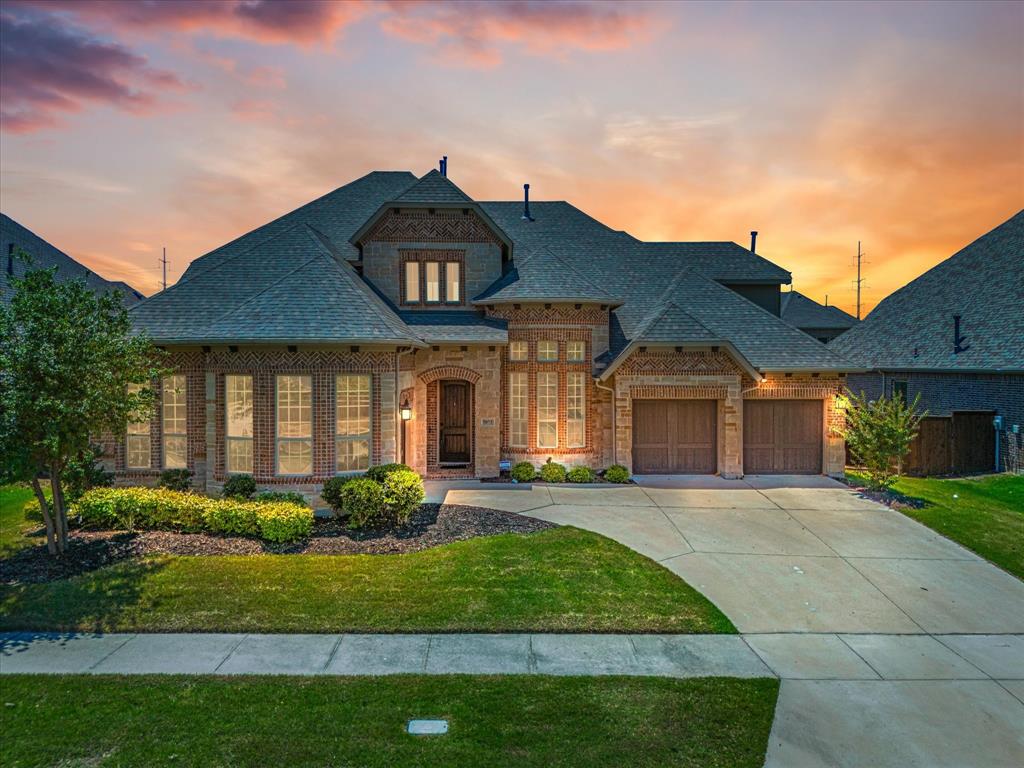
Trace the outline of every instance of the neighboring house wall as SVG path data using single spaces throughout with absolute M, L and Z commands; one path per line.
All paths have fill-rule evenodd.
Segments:
M 912 401 L 918 394 L 921 398 L 919 407 L 933 416 L 947 416 L 956 411 L 991 411 L 1004 416 L 1008 431 L 1001 433 L 1000 450 L 1002 458 L 1017 456 L 1024 447 L 1024 374 L 972 373 L 901 371 L 888 371 L 880 373 L 850 375 L 848 385 L 853 393 L 864 392 L 871 400 L 883 395 L 892 396 L 894 381 L 906 382 L 908 399 Z M 1009 431 L 1013 424 L 1019 425 L 1019 433 Z
M 362 268 L 365 279 L 397 306 L 407 309 L 435 309 L 454 306 L 422 303 L 406 306 L 403 302 L 402 287 L 403 281 L 402 262 L 409 259 L 430 260 L 433 251 L 439 261 L 461 261 L 463 273 L 461 277 L 463 289 L 458 306 L 464 306 L 502 275 L 502 249 L 500 241 L 476 213 L 468 209 L 448 210 L 400 209 L 386 212 L 362 240 Z

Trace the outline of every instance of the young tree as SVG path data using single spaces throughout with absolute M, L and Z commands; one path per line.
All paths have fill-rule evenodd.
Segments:
M 4 480 L 30 482 L 40 505 L 46 527 L 49 553 L 62 555 L 67 549 L 67 515 L 63 475 L 69 464 L 90 449 L 90 438 L 106 433 L 124 436 L 129 420 L 147 419 L 153 408 L 154 391 L 147 386 L 138 394 L 128 394 L 128 384 L 146 385 L 165 372 L 158 367 L 159 353 L 146 336 L 132 335 L 129 317 L 117 292 L 97 296 L 80 280 L 56 282 L 54 269 L 32 269 L 29 257 L 21 255 L 30 266 L 22 278 L 10 278 L 14 291 L 10 306 L 0 306 L 0 472 Z M 47 503 L 40 481 L 48 476 L 53 500 Z
M 890 398 L 882 397 L 870 402 L 864 394 L 850 396 L 850 405 L 846 414 L 846 426 L 842 433 L 853 455 L 864 467 L 867 474 L 869 487 L 876 490 L 889 489 L 901 473 L 902 462 L 918 432 L 919 423 L 928 413 L 918 413 L 919 395 L 908 405 L 900 395 Z

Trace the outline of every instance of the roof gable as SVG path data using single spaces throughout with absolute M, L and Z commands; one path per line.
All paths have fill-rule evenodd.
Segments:
M 1021 298 L 1024 294 L 1024 210 L 1020 212 L 883 300 L 861 323 L 831 342 L 829 346 L 869 368 L 993 371 L 1024 371 L 1024 313 L 1021 309 Z M 960 315 L 964 352 L 954 353 L 954 318 Z
M 397 204 L 452 204 L 473 203 L 472 199 L 461 190 L 449 179 L 435 168 L 423 176 L 396 198 L 392 201 Z

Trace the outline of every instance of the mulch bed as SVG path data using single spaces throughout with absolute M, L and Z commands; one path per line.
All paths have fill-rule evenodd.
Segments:
M 116 532 L 78 529 L 70 532 L 69 551 L 61 558 L 48 556 L 45 544 L 21 549 L 11 556 L 0 560 L 0 584 L 37 583 L 69 578 L 124 560 L 159 554 L 198 556 L 279 554 L 315 554 L 332 555 L 409 553 L 457 541 L 506 533 L 524 534 L 555 527 L 552 523 L 509 512 L 475 506 L 424 504 L 414 513 L 406 527 L 351 531 L 343 520 L 316 518 L 311 538 L 287 544 L 275 544 L 251 538 L 167 531 Z
M 841 482 L 849 486 L 863 497 L 897 510 L 904 509 L 919 509 L 929 506 L 925 500 L 907 496 L 891 490 L 887 491 L 878 491 L 869 489 L 846 478 L 842 478 Z
M 631 478 L 623 483 L 614 483 L 597 474 L 592 482 L 586 485 L 595 484 L 604 484 L 616 486 L 636 485 L 635 481 Z M 560 486 L 571 487 L 582 484 L 571 483 L 567 481 L 562 483 L 551 483 L 541 480 L 539 477 L 534 480 L 524 483 L 518 483 L 523 485 Z M 480 479 L 480 483 L 502 483 L 513 484 L 517 482 L 507 475 Z

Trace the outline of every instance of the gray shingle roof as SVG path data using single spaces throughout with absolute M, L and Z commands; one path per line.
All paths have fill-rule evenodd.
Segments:
M 396 172 L 374 171 L 286 214 L 194 260 L 183 275 L 184 279 L 217 266 L 232 257 L 299 224 L 307 224 L 325 235 L 346 258 L 356 258 L 359 252 L 349 241 L 352 236 L 384 203 L 393 199 L 417 182 L 416 176 L 406 171 Z
M 367 287 L 349 264 L 334 257 L 320 234 L 301 223 L 222 262 L 218 268 L 202 271 L 132 308 L 133 324 L 160 342 L 293 341 L 353 341 L 421 344 L 391 308 Z
M 857 370 L 856 365 L 737 293 L 708 278 L 695 268 L 689 268 L 677 275 L 642 318 L 627 314 L 630 324 L 612 323 L 611 357 L 619 363 L 638 344 L 728 343 L 752 366 L 762 371 L 801 370 Z M 614 362 L 602 375 L 608 376 L 615 368 Z M 615 317 L 624 315 L 620 309 Z
M 477 304 L 496 304 L 529 300 L 533 301 L 595 303 L 617 305 L 622 303 L 620 298 L 611 292 L 595 284 L 579 269 L 573 266 L 571 262 L 557 256 L 549 249 L 543 247 L 524 257 L 517 258 L 509 271 L 499 280 L 472 301 Z
M 9 303 L 13 290 L 6 279 L 7 258 L 11 248 L 23 250 L 32 256 L 34 268 L 49 268 L 57 266 L 57 280 L 84 279 L 88 287 L 95 292 L 118 290 L 122 292 L 125 306 L 129 306 L 144 298 L 143 294 L 122 281 L 108 281 L 91 271 L 68 255 L 6 215 L 0 213 L 0 256 L 4 260 L 0 270 L 0 302 Z M 14 276 L 19 277 L 24 275 L 26 264 L 16 257 L 12 262 Z
M 829 347 L 867 367 L 894 370 L 915 369 L 993 371 L 1024 371 L 1024 210 L 1020 212 L 885 299 L 858 325 L 830 343 Z M 961 315 L 961 333 L 969 349 L 954 355 L 954 315 Z
M 836 307 L 822 305 L 800 293 L 795 291 L 789 291 L 781 294 L 781 316 L 784 321 L 797 328 L 804 329 L 849 329 L 858 323 L 857 319 Z
M 398 314 L 414 334 L 428 344 L 443 343 L 473 343 L 504 344 L 508 342 L 507 322 L 494 318 L 486 318 L 476 312 L 454 311 L 403 311 Z
M 392 201 L 399 204 L 427 204 L 431 203 L 448 204 L 473 203 L 472 199 L 445 176 L 435 169 L 422 176 L 418 181 L 407 189 Z

